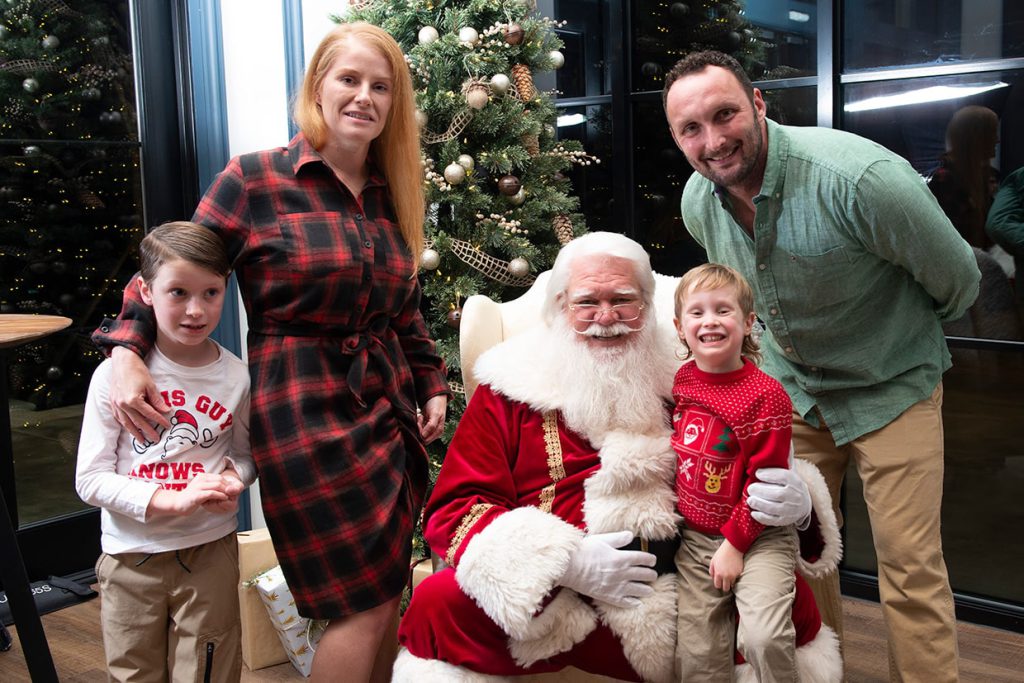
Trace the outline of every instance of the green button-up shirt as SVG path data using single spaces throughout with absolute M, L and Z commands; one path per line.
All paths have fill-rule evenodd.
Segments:
M 734 219 L 729 195 L 695 172 L 688 181 L 682 197 L 682 215 L 688 230 L 707 251 L 710 261 L 728 264 L 743 273 L 754 287 L 758 317 L 767 325 L 762 339 L 763 369 L 783 383 L 796 408 L 811 424 L 820 425 L 813 409 L 817 407 L 839 446 L 889 423 L 908 407 L 930 395 L 951 363 L 940 322 L 959 318 L 978 295 L 980 275 L 972 249 L 957 233 L 918 174 L 905 160 L 867 139 L 832 129 L 782 126 L 768 120 L 768 161 L 761 191 L 753 200 L 756 208 L 752 237 Z

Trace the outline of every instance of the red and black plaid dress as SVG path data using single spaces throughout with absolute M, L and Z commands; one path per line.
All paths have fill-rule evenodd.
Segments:
M 359 200 L 351 195 L 300 133 L 285 147 L 234 158 L 207 191 L 193 218 L 222 235 L 234 265 L 249 321 L 248 353 L 252 390 L 251 442 L 258 468 L 263 508 L 279 561 L 303 617 L 335 618 L 371 608 L 399 595 L 406 581 L 413 529 L 427 481 L 426 453 L 416 427 L 416 403 L 448 391 L 444 368 L 419 312 L 420 290 L 381 175 L 373 173 Z M 134 286 L 128 286 L 124 310 L 117 321 L 106 320 L 93 338 L 101 345 L 124 344 L 145 354 L 155 336 L 153 314 L 141 301 Z

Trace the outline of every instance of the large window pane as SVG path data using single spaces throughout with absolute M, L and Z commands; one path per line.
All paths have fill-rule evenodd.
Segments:
M 844 54 L 844 71 L 972 60 L 1024 57 L 1024 4 L 1017 0 L 876 0 L 872 2 L 851 1 L 843 3 Z
M 664 74 L 685 54 L 702 49 L 714 49 L 734 55 L 744 67 L 753 81 L 811 75 L 816 74 L 816 3 L 793 1 L 785 4 L 755 0 L 744 1 L 738 0 L 708 1 L 688 0 L 677 2 L 632 2 L 633 54 L 632 91 L 639 92 L 662 89 Z
M 569 176 L 573 186 L 573 193 L 580 198 L 580 211 L 586 218 L 588 230 L 593 231 L 602 230 L 621 231 L 621 227 L 611 225 L 613 187 L 612 183 L 614 166 L 611 153 L 612 137 L 611 105 L 594 105 L 583 107 L 559 108 L 557 122 L 559 139 L 574 139 L 580 141 L 587 153 L 598 158 L 600 163 L 574 167 Z
M 1008 340 L 1024 340 L 1024 314 L 1020 297 L 1014 293 L 1014 282 L 1019 279 L 1014 258 L 1024 254 L 1009 253 L 995 243 L 985 228 L 985 222 L 999 179 L 1024 164 L 1024 79 L 1021 72 L 991 72 L 957 76 L 848 85 L 844 90 L 844 128 L 878 142 L 904 157 L 922 174 L 955 227 L 974 248 L 983 277 L 978 301 L 965 316 L 944 326 L 948 335 Z
M 1017 351 L 998 352 L 954 349 L 954 367 L 944 377 L 945 470 L 942 515 L 943 548 L 952 586 L 956 591 L 1024 603 L 1024 583 L 1019 579 L 1024 562 L 1024 535 L 1006 532 L 1024 525 L 1024 508 L 1020 504 L 1020 494 L 1024 489 L 1024 449 L 1019 432 L 1021 405 L 1020 387 L 1024 386 L 1024 355 Z M 877 562 L 871 541 L 869 522 L 861 491 L 863 486 L 852 463 L 847 476 L 845 567 L 875 573 Z
M 0 103 L 0 271 L 0 313 L 61 315 L 73 319 L 70 327 L 39 342 L 7 350 L 9 404 L 12 427 L 20 524 L 39 521 L 83 508 L 74 491 L 74 472 L 82 408 L 93 369 L 102 359 L 87 337 L 103 317 L 120 308 L 120 289 L 137 268 L 136 251 L 142 232 L 139 155 L 126 1 L 70 3 L 24 0 L 0 5 Z
M 571 98 L 589 96 L 607 95 L 611 93 L 611 82 L 609 66 L 606 57 L 606 32 L 609 25 L 608 13 L 610 0 L 556 0 L 554 15 L 565 24 L 555 31 L 565 44 L 563 51 L 565 58 L 565 65 L 556 72 L 556 85 L 560 98 Z

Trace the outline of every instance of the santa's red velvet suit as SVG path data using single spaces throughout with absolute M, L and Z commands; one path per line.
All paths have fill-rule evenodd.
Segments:
M 678 364 L 666 353 L 661 384 L 651 388 L 649 418 L 627 430 L 593 419 L 585 429 L 569 429 L 563 410 L 569 392 L 586 390 L 587 384 L 567 370 L 552 349 L 553 332 L 543 325 L 488 350 L 475 367 L 481 383 L 464 414 L 425 512 L 425 536 L 433 551 L 451 566 L 420 583 L 403 619 L 399 636 L 404 649 L 396 663 L 394 681 L 491 680 L 474 672 L 499 676 L 557 670 L 569 665 L 620 679 L 672 681 L 676 634 L 676 574 L 661 574 L 639 607 L 615 607 L 557 585 L 584 534 L 628 530 L 650 542 L 675 538 L 679 523 L 673 490 L 675 455 L 664 401 L 671 398 L 671 381 Z M 794 612 L 802 681 L 835 681 L 841 677 L 836 637 L 820 620 L 808 587 L 800 580 Z M 811 491 L 820 526 L 813 561 L 800 561 L 801 572 L 819 575 L 834 570 L 839 556 L 839 535 L 823 480 L 814 468 L 798 465 Z

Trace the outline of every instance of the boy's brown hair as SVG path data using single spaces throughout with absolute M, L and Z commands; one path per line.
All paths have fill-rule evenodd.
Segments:
M 141 263 L 140 274 L 145 282 L 150 283 L 156 276 L 158 269 L 165 263 L 180 259 L 226 278 L 231 272 L 231 266 L 222 240 L 210 229 L 190 221 L 173 221 L 162 224 L 147 234 L 140 244 L 139 250 Z
M 721 264 L 707 263 L 691 269 L 681 278 L 674 295 L 674 312 L 676 320 L 682 320 L 683 304 L 686 296 L 692 291 L 702 291 L 723 288 L 731 288 L 736 292 L 737 300 L 744 319 L 754 312 L 754 295 L 751 287 L 743 275 L 731 267 Z M 756 364 L 760 363 L 762 358 L 758 344 L 750 333 L 743 338 L 741 354 Z M 691 357 L 692 353 L 687 347 L 681 359 L 686 360 Z

